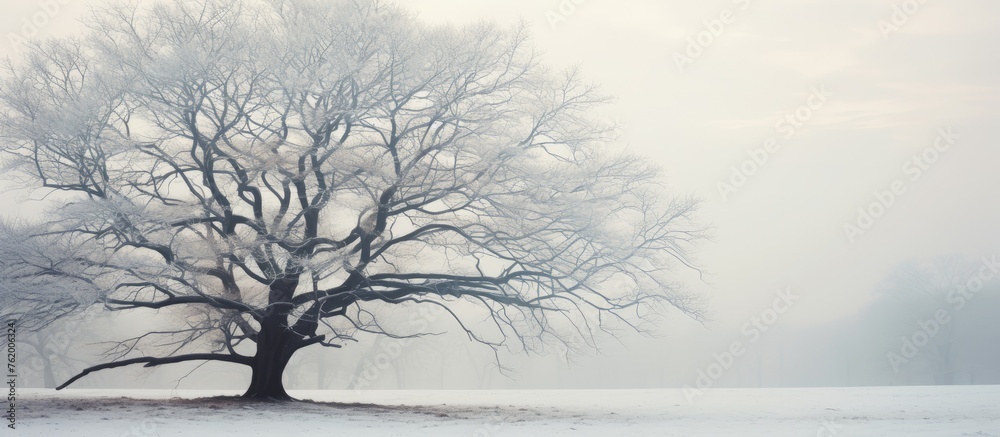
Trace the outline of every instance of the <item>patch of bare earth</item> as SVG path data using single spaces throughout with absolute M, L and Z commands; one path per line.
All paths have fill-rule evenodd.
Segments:
M 33 409 L 60 417 L 72 416 L 78 412 L 98 412 L 103 420 L 127 418 L 131 416 L 159 417 L 182 416 L 196 421 L 202 411 L 209 417 L 221 412 L 236 418 L 247 415 L 292 413 L 322 415 L 338 415 L 349 419 L 355 412 L 359 416 L 381 416 L 387 419 L 402 419 L 406 416 L 432 417 L 437 420 L 494 420 L 515 419 L 519 421 L 541 420 L 560 416 L 577 418 L 581 415 L 557 409 L 526 408 L 514 405 L 505 406 L 427 405 L 417 406 L 356 403 L 321 402 L 309 400 L 283 401 L 253 400 L 232 396 L 215 396 L 217 397 L 151 399 L 120 397 L 78 397 L 68 398 L 40 397 L 24 400 Z

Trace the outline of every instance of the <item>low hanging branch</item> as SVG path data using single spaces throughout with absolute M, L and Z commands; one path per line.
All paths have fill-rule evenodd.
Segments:
M 153 367 L 159 365 L 190 361 L 197 361 L 201 360 L 227 362 L 242 364 L 248 366 L 252 364 L 252 358 L 243 356 L 235 355 L 215 354 L 203 353 L 201 354 L 190 354 L 180 355 L 162 358 L 148 357 L 135 358 L 92 366 L 85 369 L 78 374 L 57 387 L 56 390 L 61 390 L 67 387 L 79 379 L 93 372 L 136 364 L 145 363 L 144 367 Z

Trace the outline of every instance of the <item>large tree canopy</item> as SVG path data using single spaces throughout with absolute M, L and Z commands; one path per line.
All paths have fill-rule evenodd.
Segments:
M 0 92 L 2 147 L 9 165 L 6 177 L 51 193 L 51 210 L 8 241 L 2 267 L 15 286 L 5 292 L 5 306 L 13 316 L 50 317 L 97 304 L 110 311 L 170 309 L 183 316 L 180 327 L 125 340 L 112 361 L 89 368 L 63 386 L 92 371 L 131 364 L 157 365 L 184 361 L 217 360 L 250 366 L 254 372 L 246 396 L 286 398 L 280 375 L 295 350 L 311 345 L 341 346 L 362 331 L 397 336 L 429 334 L 390 329 L 380 320 L 427 306 L 443 307 L 469 338 L 495 348 L 535 349 L 570 336 L 591 340 L 595 333 L 640 325 L 659 309 L 674 308 L 700 318 L 696 297 L 679 289 L 676 274 L 691 267 L 686 253 L 702 232 L 691 219 L 697 203 L 687 197 L 666 197 L 654 165 L 613 147 L 613 128 L 594 115 L 606 99 L 573 72 L 553 72 L 541 66 L 523 28 L 430 26 L 398 8 L 375 1 L 276 0 L 256 3 L 207 0 L 113 7 L 94 11 L 85 36 L 32 42 L 23 57 L 7 62 Z M 59 290 L 88 290 L 66 300 Z M 171 345 L 154 354 L 140 355 L 155 345 Z

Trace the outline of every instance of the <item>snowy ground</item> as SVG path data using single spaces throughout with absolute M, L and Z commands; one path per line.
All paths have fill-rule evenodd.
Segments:
M 821 388 L 799 389 L 710 389 L 689 404 L 680 390 L 550 390 L 528 391 L 292 391 L 293 396 L 322 402 L 289 404 L 241 403 L 229 398 L 213 397 L 235 393 L 183 391 L 18 390 L 17 429 L 4 435 L 47 436 L 224 436 L 347 435 L 356 436 L 603 436 L 840 436 L 1000 436 L 1000 386 L 958 386 L 950 387 Z

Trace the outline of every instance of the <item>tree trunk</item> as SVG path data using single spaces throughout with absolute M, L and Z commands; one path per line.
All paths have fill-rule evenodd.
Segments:
M 51 364 L 50 360 L 46 358 L 43 359 L 44 365 L 43 371 L 44 385 L 45 388 L 54 388 L 57 386 Z
M 316 390 L 326 390 L 326 373 L 325 354 L 319 353 L 317 357 L 317 377 Z
M 42 364 L 43 384 L 44 388 L 54 388 L 58 385 L 56 384 L 52 365 L 52 361 L 49 356 L 48 351 L 45 347 L 40 346 L 46 342 L 40 340 L 38 345 L 29 343 L 29 344 L 33 346 Z
M 270 323 L 264 322 L 257 338 L 257 350 L 252 367 L 252 375 L 250 385 L 242 397 L 247 398 L 277 400 L 292 400 L 291 396 L 285 391 L 282 380 L 283 373 L 294 351 L 289 337 L 284 327 L 276 323 Z

